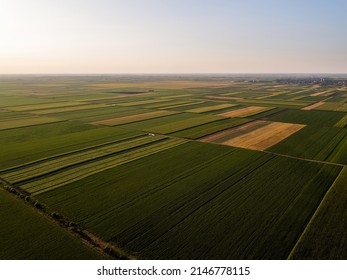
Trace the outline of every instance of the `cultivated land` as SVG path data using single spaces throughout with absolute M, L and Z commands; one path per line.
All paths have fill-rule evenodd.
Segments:
M 0 143 L 1 147 L 0 168 L 0 259 L 88 259 L 111 258 L 168 259 L 345 259 L 347 255 L 346 211 L 347 161 L 347 90 L 345 77 L 329 77 L 213 76 L 7 76 L 0 77 Z
M 105 259 L 106 257 L 86 245 L 76 236 L 63 229 L 48 218 L 43 216 L 34 208 L 21 199 L 16 197 L 3 189 L 0 189 L 0 215 L 1 219 L 0 236 L 0 259 L 84 259 Z

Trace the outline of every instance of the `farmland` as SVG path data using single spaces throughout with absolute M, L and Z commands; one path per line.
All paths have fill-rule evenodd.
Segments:
M 328 84 L 296 79 L 279 80 L 273 77 L 209 76 L 116 76 L 56 76 L 48 77 L 16 76 L 0 77 L 0 141 L 1 149 L 0 166 L 1 236 L 12 236 L 1 241 L 0 259 L 84 259 L 119 258 L 119 251 L 124 258 L 153 259 L 341 259 L 346 257 L 346 237 L 344 229 L 346 225 L 345 197 L 347 154 L 347 113 L 345 109 L 347 98 L 345 85 L 338 80 Z M 24 242 L 34 237 L 33 243 Z
M 347 221 L 345 215 L 347 202 L 346 191 L 347 170 L 345 167 L 322 201 L 322 204 L 313 217 L 311 222 L 302 236 L 296 247 L 294 248 L 290 257 L 294 259 L 340 259 L 345 260 L 347 257 L 345 249 L 347 238 L 345 229 L 347 224 Z M 334 222 L 335 219 L 339 220 L 339 224 Z
M 45 217 L 41 215 L 34 209 L 19 199 L 2 189 L 0 189 L 0 201 L 1 209 L 0 213 L 1 219 L 0 235 L 7 238 L 0 238 L 0 259 L 91 259 L 103 259 L 106 257 L 88 247 L 80 241 L 77 237 L 73 236 Z

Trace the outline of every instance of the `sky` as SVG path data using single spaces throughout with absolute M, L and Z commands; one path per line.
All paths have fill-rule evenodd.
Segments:
M 347 1 L 341 0 L 173 0 L 0 0 L 0 74 L 38 73 L 185 73 L 347 73 Z

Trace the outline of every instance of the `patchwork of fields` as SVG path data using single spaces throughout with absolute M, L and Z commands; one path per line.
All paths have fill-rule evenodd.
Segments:
M 344 85 L 324 85 L 270 81 L 245 82 L 241 79 L 198 77 L 193 78 L 124 76 L 88 77 L 27 77 L 2 77 L 0 85 L 0 143 L 1 147 L 0 168 L 1 235 L 12 236 L 1 243 L 0 259 L 93 259 L 118 257 L 105 248 L 115 248 L 131 258 L 150 259 L 341 259 L 347 258 L 345 197 L 347 154 L 347 91 Z M 71 227 L 63 227 L 51 217 L 63 217 Z M 90 234 L 93 238 L 78 237 L 70 228 Z M 43 206 L 44 211 L 27 204 L 32 199 Z M 17 196 L 5 189 L 18 192 Z M 24 241 L 34 237 L 31 243 Z

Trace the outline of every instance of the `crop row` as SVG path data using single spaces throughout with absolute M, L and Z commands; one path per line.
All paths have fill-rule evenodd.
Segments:
M 189 110 L 186 112 L 198 113 L 202 113 L 211 112 L 223 109 L 232 107 L 237 105 L 231 104 L 220 104 L 216 103 L 215 105 L 205 106 L 202 107 Z
M 2 148 L 2 152 L 0 160 L 0 169 L 4 170 L 31 162 L 48 158 L 54 156 L 95 146 L 141 135 L 141 133 L 135 132 L 131 132 L 121 129 L 104 127 L 89 125 L 77 122 L 59 122 L 57 123 L 40 125 L 9 130 L 5 130 L 1 132 L 0 144 Z
M 325 111 L 309 110 L 300 110 L 290 109 L 283 112 L 270 117 L 269 119 L 273 121 L 292 123 L 304 124 L 321 127 L 322 126 L 333 126 L 341 119 L 346 115 L 342 112 Z
M 73 218 L 84 226 L 104 239 L 116 243 L 129 252 L 138 254 L 140 258 L 179 259 L 282 259 L 287 257 L 325 193 L 340 171 L 341 167 L 308 162 L 256 152 L 203 143 L 191 142 L 158 154 L 154 154 L 101 172 L 59 188 L 37 195 L 47 204 Z M 137 177 L 132 176 L 136 171 Z
M 160 152 L 182 144 L 186 142 L 185 140 L 176 139 L 172 139 L 149 145 L 132 150 L 128 152 L 112 155 L 105 156 L 97 159 L 81 163 L 50 173 L 44 175 L 27 181 L 23 181 L 18 185 L 32 193 L 39 193 L 56 188 L 57 188 L 66 184 L 80 179 L 109 168 L 124 164 L 131 161 L 147 156 L 151 154 Z
M 197 139 L 217 132 L 243 124 L 250 121 L 249 119 L 243 119 L 229 118 L 205 124 L 191 128 L 190 128 L 173 133 L 171 134 L 174 136 L 193 139 Z
M 13 107 L 7 107 L 7 109 L 14 111 L 31 111 L 44 109 L 55 108 L 64 108 L 70 106 L 85 105 L 85 103 L 76 101 L 72 101 L 70 102 L 53 102 L 40 104 L 26 105 L 21 105 Z
M 49 115 L 51 116 L 66 120 L 80 119 L 84 118 L 101 116 L 109 114 L 110 115 L 115 114 L 119 114 L 123 112 L 130 112 L 128 111 L 136 110 L 136 108 L 131 108 L 116 106 L 108 106 L 106 107 L 97 108 L 91 109 L 81 110 L 66 112 L 51 114 Z
M 222 117 L 210 115 L 198 115 L 189 119 L 183 120 L 182 120 L 174 122 L 146 128 L 143 130 L 153 132 L 155 133 L 166 134 L 178 131 L 197 126 L 207 123 L 209 123 L 223 119 Z
M 0 121 L 0 130 L 16 128 L 42 124 L 62 121 L 56 118 L 48 117 L 40 117 L 35 116 L 31 117 L 26 117 L 17 119 L 13 119 Z
M 71 112 L 75 111 L 92 109 L 103 108 L 107 107 L 107 105 L 101 104 L 91 104 L 85 103 L 84 105 L 70 106 L 54 108 L 37 110 L 31 112 L 39 115 L 44 114 L 50 114 L 67 112 Z
M 97 147 L 89 149 L 85 152 L 84 150 L 63 156 L 51 159 L 52 160 L 46 160 L 41 163 L 30 164 L 29 166 L 25 166 L 12 171 L 1 173 L 1 177 L 12 183 L 16 183 L 25 180 L 42 175 L 56 171 L 64 167 L 73 166 L 73 165 L 100 158 L 104 157 L 104 156 L 116 153 L 154 142 L 155 142 L 160 140 L 164 138 L 159 136 L 154 137 L 148 136 L 144 136 L 144 137 L 132 139 L 125 141 L 118 142 Z
M 0 203 L 1 207 L 0 216 L 1 225 L 0 230 L 0 234 L 3 238 L 0 238 L 0 260 L 18 260 L 31 259 L 44 260 L 49 259 L 53 260 L 84 259 L 102 259 L 103 256 L 94 251 L 69 233 L 39 213 L 32 207 L 28 205 L 13 195 L 3 190 L 0 185 Z
M 157 118 L 165 116 L 177 114 L 176 112 L 160 110 L 157 111 L 149 112 L 138 114 L 126 115 L 128 116 L 113 118 L 109 119 L 105 119 L 91 123 L 94 124 L 100 124 L 110 126 L 114 126 L 129 123 L 140 121 L 144 120 Z
M 347 113 L 346 116 L 345 116 L 341 119 L 335 124 L 335 127 L 347 127 Z
M 347 238 L 347 234 L 346 230 L 347 226 L 347 168 L 345 167 L 340 174 L 324 198 L 301 238 L 297 244 L 290 257 L 292 259 L 318 259 L 323 260 L 332 259 L 336 260 L 337 259 L 346 260 L 347 256 L 346 246 Z
M 180 106 L 184 106 L 187 104 L 191 103 L 191 100 L 174 99 L 172 100 L 161 100 L 163 101 L 159 103 L 149 104 L 151 105 L 140 106 L 144 108 L 155 109 L 162 109 L 163 107 Z
M 282 154 L 298 157 L 332 162 L 336 163 L 347 164 L 347 130 L 342 128 L 328 127 L 316 128 L 318 127 L 307 126 L 276 145 L 268 149 L 270 151 Z

